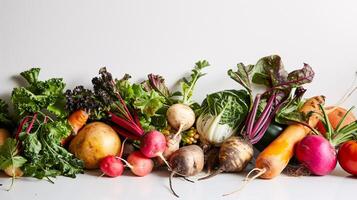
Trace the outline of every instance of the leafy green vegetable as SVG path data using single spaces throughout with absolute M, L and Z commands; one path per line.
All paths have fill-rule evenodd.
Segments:
M 34 126 L 33 131 L 28 134 L 25 132 L 20 133 L 20 139 L 24 148 L 24 155 L 28 161 L 23 167 L 25 176 L 35 177 L 41 179 L 45 177 L 54 177 L 58 175 L 62 175 L 74 178 L 76 174 L 83 173 L 83 162 L 75 157 L 60 145 L 60 141 L 71 133 L 71 128 L 66 120 L 60 120 L 60 121 L 41 123 Z
M 12 127 L 14 123 L 13 122 L 9 113 L 8 109 L 8 105 L 1 99 L 0 100 L 0 128 L 3 127 Z
M 205 74 L 201 72 L 202 69 L 208 67 L 209 65 L 209 63 L 205 60 L 201 60 L 203 61 L 199 61 L 196 63 L 189 80 L 185 78 L 184 77 L 182 82 L 181 80 L 182 94 L 182 100 L 179 102 L 188 105 L 190 105 L 194 103 L 191 99 L 192 95 L 193 95 L 193 91 L 197 81 L 200 77 L 204 76 Z
M 255 65 L 248 65 L 246 66 L 242 63 L 238 63 L 237 66 L 237 70 L 235 73 L 231 68 L 228 72 L 228 75 L 234 80 L 239 83 L 251 94 L 252 90 L 251 76 L 254 66 Z
M 280 110 L 276 113 L 275 120 L 277 123 L 282 124 L 288 124 L 292 122 L 306 122 L 308 118 L 301 112 L 299 112 L 299 110 L 303 104 L 303 102 L 302 98 L 306 90 L 300 87 L 295 90 L 294 94 L 289 97 Z
M 204 141 L 214 144 L 219 144 L 236 132 L 238 128 L 244 121 L 248 113 L 249 109 L 249 102 L 250 102 L 248 93 L 244 90 L 226 90 L 224 91 L 218 92 L 208 95 L 202 104 L 201 109 L 201 113 L 198 118 L 196 122 L 197 130 Z
M 33 68 L 29 70 L 21 73 L 22 77 L 27 80 L 29 86 L 25 87 L 14 88 L 11 97 L 12 102 L 14 105 L 15 109 L 21 117 L 25 115 L 43 111 L 46 110 L 52 113 L 58 117 L 63 118 L 68 116 L 63 107 L 64 103 L 64 99 L 63 90 L 65 88 L 65 84 L 61 78 L 54 78 L 43 81 L 38 80 L 38 77 L 40 70 L 39 68 Z
M 314 72 L 310 66 L 306 64 L 304 64 L 303 68 L 288 73 L 285 69 L 280 56 L 276 55 L 272 55 L 259 59 L 255 65 L 249 65 L 246 67 L 242 64 L 237 65 L 238 69 L 237 71 L 229 70 L 228 75 L 234 80 L 248 90 L 252 103 L 253 97 L 251 83 L 265 86 L 267 88 L 265 92 L 255 96 L 254 101 L 251 105 L 250 111 L 245 124 L 246 129 L 244 134 L 250 141 L 253 144 L 259 141 L 268 128 L 275 116 L 278 112 L 277 122 L 282 122 L 286 123 L 291 120 L 302 122 L 302 116 L 295 111 L 297 107 L 295 104 L 300 101 L 301 97 L 297 97 L 293 100 L 290 98 L 292 91 L 296 88 L 300 87 L 304 84 L 309 83 L 313 80 Z
M 166 98 L 154 90 L 153 89 L 147 90 L 145 89 L 143 84 L 131 84 L 129 80 L 131 76 L 127 74 L 121 79 L 116 81 L 116 86 L 120 92 L 121 95 L 127 104 L 131 105 L 134 109 L 138 111 L 139 119 L 140 119 L 140 123 L 145 131 L 151 130 L 157 127 L 152 124 L 152 118 L 155 117 L 155 118 L 160 117 L 161 114 L 158 113 L 159 110 L 163 108 Z
M 72 90 L 68 90 L 65 92 L 66 102 L 65 106 L 66 110 L 70 112 L 70 113 L 74 112 L 78 110 L 83 110 L 89 114 L 91 119 L 95 120 L 99 120 L 103 119 L 107 116 L 106 112 L 109 110 L 110 106 L 102 104 L 97 98 L 91 89 L 86 89 L 82 86 L 77 86 Z

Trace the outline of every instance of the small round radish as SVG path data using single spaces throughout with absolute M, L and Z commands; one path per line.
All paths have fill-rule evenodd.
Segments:
M 134 151 L 128 156 L 127 160 L 128 164 L 127 165 L 135 175 L 140 176 L 145 176 L 150 173 L 153 169 L 154 165 L 154 162 L 149 158 L 145 157 L 142 153 L 138 151 Z
M 104 158 L 100 161 L 100 168 L 102 172 L 106 175 L 110 177 L 116 177 L 122 175 L 122 174 L 124 170 L 124 166 L 121 160 L 114 156 L 111 156 L 111 155 Z
M 327 140 L 322 136 L 312 135 L 307 136 L 296 145 L 295 154 L 298 160 L 310 170 L 313 174 L 322 176 L 328 174 L 336 167 L 337 161 L 337 154 L 335 149 L 328 140 Z
M 169 168 L 170 167 L 163 155 L 163 154 L 166 149 L 166 139 L 164 135 L 160 132 L 155 130 L 147 133 L 142 137 L 141 141 L 140 150 L 142 154 L 148 158 L 160 157 L 166 164 Z
M 178 103 L 169 107 L 166 114 L 167 115 L 167 119 L 171 127 L 172 126 L 176 131 L 177 129 L 177 134 L 181 133 L 183 131 L 187 130 L 192 127 L 195 121 L 195 115 L 194 111 L 187 105 Z

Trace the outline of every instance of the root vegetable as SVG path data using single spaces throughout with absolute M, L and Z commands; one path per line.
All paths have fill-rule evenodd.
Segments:
M 19 167 L 15 167 L 11 165 L 9 166 L 8 167 L 4 169 L 5 174 L 9 176 L 14 178 L 23 176 L 23 172 Z
M 121 143 L 120 139 L 115 131 L 108 125 L 104 123 L 100 122 L 94 122 L 87 125 L 81 129 L 71 142 L 69 146 L 70 152 L 74 154 L 78 158 L 84 161 L 85 168 L 89 169 L 93 169 L 98 168 L 100 160 L 109 155 L 116 155 L 120 152 Z
M 337 161 L 337 153 L 335 149 L 328 140 L 327 140 L 322 136 L 314 135 L 310 135 L 305 137 L 302 141 L 299 142 L 296 146 L 295 154 L 298 160 L 314 174 L 321 176 L 329 174 L 336 167 Z
M 340 144 L 350 140 L 354 137 L 354 132 L 357 131 L 357 121 L 353 121 L 345 126 L 343 124 L 351 112 L 354 107 L 350 109 L 343 115 L 335 128 L 332 127 L 330 120 L 324 108 L 321 105 L 321 109 L 323 114 L 322 122 L 326 131 L 323 136 L 308 136 L 303 139 L 296 147 L 296 155 L 299 161 L 303 163 L 313 174 L 318 175 L 326 175 L 330 173 L 335 167 L 337 163 L 337 153 L 335 149 Z
M 280 174 L 287 165 L 289 161 L 292 157 L 294 152 L 294 148 L 296 144 L 300 141 L 310 132 L 309 128 L 300 124 L 294 124 L 289 126 L 266 148 L 259 155 L 256 161 L 256 168 L 261 170 L 259 173 L 261 178 L 268 179 L 274 178 Z M 318 113 L 322 113 L 319 106 L 323 104 L 325 100 L 324 96 L 317 96 L 309 99 L 305 102 L 300 111 L 306 114 L 312 112 L 316 113 L 310 116 L 308 124 L 312 127 L 316 126 L 319 120 Z
M 204 164 L 204 155 L 203 151 L 199 146 L 195 145 L 188 145 L 190 146 L 186 146 L 182 147 L 176 151 L 172 154 L 169 160 L 170 165 L 172 168 L 172 172 L 169 179 L 170 187 L 171 190 L 176 197 L 178 197 L 177 193 L 173 190 L 172 184 L 172 180 L 173 176 L 177 174 L 178 175 L 184 177 L 197 175 L 198 173 L 202 171 Z
M 166 142 L 166 148 L 164 152 L 163 151 L 163 155 L 165 158 L 169 158 L 173 153 L 179 149 L 180 142 L 182 137 L 181 135 L 170 134 L 170 135 L 165 136 Z
M 7 138 L 9 138 L 10 134 L 9 133 L 6 129 L 2 128 L 0 128 L 0 146 L 4 144 Z
M 128 156 L 127 161 L 127 165 L 135 175 L 140 176 L 145 176 L 150 173 L 153 169 L 154 165 L 154 162 L 149 158 L 145 157 L 142 153 L 138 151 L 134 151 Z
M 210 178 L 222 172 L 239 172 L 243 170 L 251 160 L 253 157 L 253 153 L 254 153 L 252 145 L 248 142 L 242 138 L 234 136 L 226 140 L 222 145 L 219 152 L 219 169 L 215 172 L 205 177 L 198 179 L 202 180 Z
M 169 107 L 167 111 L 167 119 L 171 127 L 172 126 L 176 131 L 177 129 L 177 135 L 181 133 L 183 131 L 185 131 L 192 127 L 195 121 L 195 114 L 193 110 L 187 105 L 179 103 L 178 103 Z
M 163 151 L 163 156 L 165 159 L 169 159 L 172 154 L 179 149 L 180 144 L 182 137 L 182 135 L 180 134 L 178 135 L 174 134 L 170 134 L 165 136 L 166 140 L 166 148 L 164 152 Z M 161 158 L 157 157 L 159 158 L 155 159 L 155 164 L 156 162 L 157 166 L 160 166 L 164 164 L 164 162 Z
M 124 170 L 124 166 L 121 160 L 116 157 L 111 155 L 104 158 L 100 161 L 100 169 L 103 173 L 104 174 L 110 177 L 116 177 L 122 175 L 122 174 Z
M 167 162 L 163 155 L 164 152 L 166 148 L 166 139 L 164 135 L 160 132 L 155 130 L 147 133 L 141 138 L 141 142 L 140 149 L 141 153 L 148 158 L 160 157 L 166 164 L 170 169 L 170 165 Z

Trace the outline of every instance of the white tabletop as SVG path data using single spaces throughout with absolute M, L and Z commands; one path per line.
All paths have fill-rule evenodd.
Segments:
M 341 199 L 354 196 L 356 192 L 357 180 L 346 173 L 338 166 L 330 175 L 322 177 L 315 176 L 293 177 L 282 175 L 272 180 L 267 180 L 257 179 L 248 185 L 238 194 L 233 194 L 227 197 L 221 197 L 222 194 L 233 191 L 239 187 L 243 178 L 245 173 L 241 174 L 222 174 L 210 179 L 193 183 L 187 182 L 180 178 L 175 178 L 173 182 L 176 192 L 180 195 L 181 199 L 190 199 L 194 200 L 203 199 L 243 199 L 241 200 L 254 199 L 274 200 L 281 199 L 288 200 L 319 199 L 330 200 Z M 156 171 L 145 177 L 135 177 L 127 170 L 123 176 L 115 178 L 99 177 L 100 173 L 95 171 L 87 172 L 75 179 L 59 177 L 55 180 L 55 185 L 43 180 L 38 180 L 31 178 L 23 178 L 16 181 L 12 190 L 8 192 L 0 189 L 0 200 L 17 200 L 22 199 L 51 200 L 83 199 L 87 200 L 142 199 L 176 199 L 169 190 L 168 181 L 168 177 L 169 173 L 162 170 Z M 6 188 L 10 183 L 10 179 L 2 175 L 0 181 L 3 185 L 2 188 Z M 193 180 L 199 176 L 192 178 Z

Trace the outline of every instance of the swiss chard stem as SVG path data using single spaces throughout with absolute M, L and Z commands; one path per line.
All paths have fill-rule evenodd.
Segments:
M 273 104 L 273 100 L 274 102 L 276 95 L 275 97 L 275 93 L 273 96 L 272 94 L 267 103 L 267 104 L 264 109 L 262 113 L 257 121 L 258 122 L 256 122 L 251 134 L 251 139 L 252 139 L 256 136 L 258 131 L 263 127 L 269 117 L 270 113 L 271 115 L 271 111 Z
M 31 121 L 29 126 L 27 127 L 26 132 L 28 135 L 30 133 L 36 120 L 37 120 L 38 113 L 35 113 L 33 117 L 32 116 L 32 121 Z
M 251 136 L 251 134 L 253 127 L 255 118 L 258 108 L 260 101 L 261 96 L 259 95 L 257 95 L 254 101 L 252 109 L 250 113 L 249 112 L 248 120 L 246 125 L 247 129 L 247 135 L 250 139 Z

